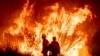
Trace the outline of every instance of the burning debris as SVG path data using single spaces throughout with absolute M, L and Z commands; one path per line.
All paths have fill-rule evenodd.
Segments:
M 77 8 L 77 7 L 75 8 L 71 11 L 65 11 L 67 10 L 63 7 L 61 7 L 60 8 L 59 3 L 55 3 L 54 5 L 48 6 L 44 8 L 45 12 L 44 11 L 44 16 L 38 21 L 35 20 L 37 19 L 32 18 L 33 13 L 34 9 L 33 11 L 34 4 L 33 4 L 29 6 L 29 0 L 26 0 L 28 1 L 24 4 L 23 9 L 18 18 L 15 18 L 14 23 L 13 21 L 13 25 L 12 23 L 10 27 L 3 32 L 3 37 L 4 39 L 2 40 L 7 41 L 3 44 L 6 45 L 2 48 L 6 49 L 8 47 L 12 48 L 12 50 L 16 50 L 17 48 L 17 52 L 24 54 L 30 54 L 30 56 L 42 56 L 41 52 L 42 46 L 42 44 L 41 35 L 45 33 L 47 35 L 47 39 L 48 39 L 50 43 L 52 41 L 52 37 L 55 36 L 57 37 L 57 41 L 59 42 L 61 49 L 61 55 L 64 56 L 90 56 L 90 54 L 88 52 L 88 46 L 86 44 L 88 36 L 94 33 L 95 32 L 89 33 L 87 32 L 91 31 L 86 29 L 88 23 L 91 22 L 92 18 L 92 13 L 89 9 L 89 6 L 87 5 L 86 4 L 84 8 Z M 85 22 L 88 22 L 86 25 Z

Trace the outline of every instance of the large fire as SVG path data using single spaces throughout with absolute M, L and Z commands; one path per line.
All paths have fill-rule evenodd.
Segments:
M 48 41 L 50 42 L 52 41 L 52 37 L 55 36 L 57 37 L 57 41 L 59 42 L 61 49 L 61 55 L 64 56 L 90 56 L 90 54 L 88 52 L 88 46 L 86 45 L 87 39 L 87 38 L 89 35 L 85 29 L 84 31 L 85 25 L 83 25 L 85 21 L 89 20 L 90 22 L 92 19 L 92 13 L 89 9 L 89 6 L 87 5 L 86 4 L 84 8 L 80 8 L 74 7 L 72 11 L 65 11 L 67 10 L 63 7 L 59 7 L 59 3 L 56 3 L 53 5 L 45 7 L 44 9 L 46 12 L 42 18 L 38 21 L 35 20 L 37 19 L 32 18 L 32 15 L 34 11 L 33 12 L 33 8 L 34 4 L 33 3 L 30 7 L 29 4 L 29 0 L 26 0 L 28 1 L 24 4 L 23 9 L 18 18 L 15 18 L 15 19 L 13 23 L 9 28 L 5 30 L 3 34 L 4 40 L 7 40 L 7 43 L 6 44 L 10 45 L 8 46 L 15 50 L 16 49 L 18 49 L 18 52 L 25 54 L 27 54 L 27 53 L 32 55 L 33 56 L 42 56 L 41 51 L 42 47 L 42 43 L 41 36 L 42 34 L 46 34 L 47 36 Z

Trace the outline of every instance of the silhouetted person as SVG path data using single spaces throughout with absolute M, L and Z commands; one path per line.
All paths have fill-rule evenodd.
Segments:
M 43 41 L 42 46 L 43 47 L 42 50 L 43 56 L 47 56 L 48 48 L 49 43 L 47 39 L 46 40 L 46 35 L 44 33 L 42 36 Z
M 50 56 L 58 56 L 56 55 L 60 54 L 60 48 L 59 44 L 56 40 L 56 37 L 53 37 L 53 40 L 49 46 L 49 49 L 51 53 Z

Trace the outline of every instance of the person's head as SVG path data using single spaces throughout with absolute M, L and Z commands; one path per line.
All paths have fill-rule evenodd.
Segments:
M 42 36 L 42 39 L 45 39 L 46 37 L 46 35 L 44 33 Z
M 53 40 L 54 41 L 56 41 L 56 37 L 54 35 Z

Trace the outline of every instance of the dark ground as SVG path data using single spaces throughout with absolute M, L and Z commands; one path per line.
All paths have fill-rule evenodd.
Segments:
M 29 54 L 22 54 L 18 52 L 16 51 L 18 50 L 12 50 L 11 48 L 7 48 L 5 51 L 1 50 L 0 51 L 0 56 L 32 56 Z

